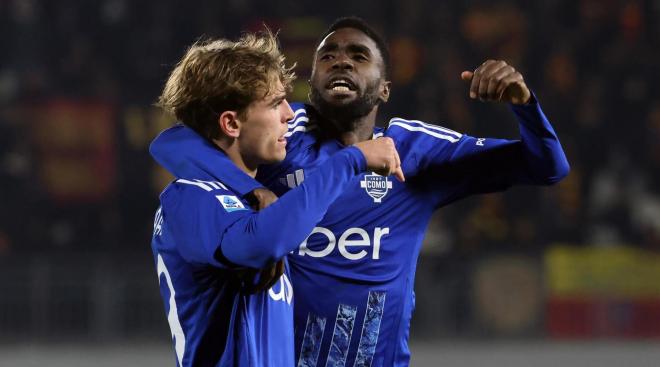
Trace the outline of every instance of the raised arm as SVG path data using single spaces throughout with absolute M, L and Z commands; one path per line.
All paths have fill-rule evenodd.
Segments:
M 393 138 L 397 143 L 398 149 L 405 155 L 403 166 L 412 184 L 429 193 L 435 206 L 441 206 L 471 194 L 504 190 L 513 185 L 546 185 L 556 183 L 569 173 L 569 165 L 556 133 L 535 98 L 524 82 L 521 75 L 511 67 L 502 62 L 487 62 L 473 72 L 466 71 L 460 76 L 470 84 L 470 98 L 479 98 L 484 101 L 497 101 L 509 103 L 519 123 L 520 139 L 514 140 L 491 138 L 480 138 L 462 134 L 444 127 L 415 120 L 396 118 L 391 119 L 385 135 Z
M 521 74 L 504 61 L 488 60 L 473 72 L 465 71 L 461 74 L 461 78 L 470 84 L 469 97 L 475 99 L 509 103 L 519 123 L 520 139 L 511 141 L 500 139 L 463 139 L 449 160 L 453 163 L 459 163 L 464 160 L 469 160 L 476 155 L 482 155 L 482 159 L 476 159 L 477 165 L 488 169 L 491 174 L 498 177 L 502 184 L 526 184 L 547 185 L 556 183 L 569 173 L 569 165 L 556 133 L 541 108 L 532 92 L 528 88 Z

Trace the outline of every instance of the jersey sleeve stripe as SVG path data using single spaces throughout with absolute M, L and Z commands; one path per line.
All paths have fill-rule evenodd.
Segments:
M 450 135 L 456 138 L 461 138 L 462 134 L 453 130 L 440 126 L 426 123 L 416 120 L 408 120 L 397 118 L 395 118 L 390 121 L 390 126 L 394 122 L 399 122 L 413 126 L 418 126 L 423 127 L 429 130 L 436 131 L 443 134 Z
M 295 128 L 295 127 L 302 126 L 301 124 L 307 122 L 308 122 L 308 118 L 303 116 L 304 117 L 300 117 L 297 119 L 288 124 L 288 129 L 289 131 Z
M 295 121 L 300 115 L 304 115 L 306 114 L 306 110 L 304 108 L 300 108 L 294 111 L 294 116 L 291 121 Z
M 193 180 L 200 183 L 203 183 L 209 185 L 215 189 L 221 189 L 228 190 L 226 186 L 220 182 L 216 181 L 205 181 L 197 179 Z
M 214 189 L 213 188 L 206 184 L 201 182 L 191 181 L 184 179 L 177 179 L 176 182 L 185 184 L 197 186 L 203 189 L 208 192 L 212 191 Z
M 390 127 L 394 126 L 398 126 L 409 131 L 422 132 L 440 139 L 446 140 L 452 143 L 458 142 L 461 139 L 452 135 L 445 134 L 435 131 L 419 126 L 412 126 L 403 122 L 397 121 L 392 121 L 389 125 Z
M 194 180 L 197 182 L 203 183 L 208 185 L 212 187 L 214 189 L 220 189 L 220 186 L 216 184 L 218 183 L 208 181 Z
M 297 124 L 302 118 L 305 118 L 306 120 L 306 110 L 303 108 L 299 109 L 294 111 L 294 116 L 288 123 L 289 127 L 290 127 Z
M 304 132 L 313 130 L 315 128 L 308 128 L 305 126 L 298 126 L 291 130 L 284 135 L 285 138 L 289 137 L 298 132 Z
M 196 179 L 192 181 L 184 179 L 177 179 L 176 182 L 179 183 L 191 185 L 199 187 L 208 192 L 215 190 L 221 190 L 219 189 L 229 190 L 223 183 L 216 181 L 205 181 Z

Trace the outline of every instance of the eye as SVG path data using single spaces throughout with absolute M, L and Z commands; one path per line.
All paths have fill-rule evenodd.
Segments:
M 330 54 L 322 54 L 319 59 L 323 61 L 325 61 L 332 60 L 334 57 L 334 55 Z
M 353 57 L 354 60 L 362 62 L 367 61 L 368 61 L 368 58 L 363 54 L 355 54 Z
M 284 102 L 284 99 L 280 99 L 280 100 L 274 102 L 271 107 L 272 109 L 276 109 L 280 107 L 279 106 Z

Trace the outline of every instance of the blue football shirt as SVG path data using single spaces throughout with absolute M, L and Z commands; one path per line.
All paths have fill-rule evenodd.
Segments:
M 266 292 L 251 293 L 246 292 L 246 280 L 238 275 L 240 271 L 251 268 L 258 269 L 283 257 L 300 243 L 324 215 L 328 207 L 367 164 L 358 148 L 348 148 L 326 161 L 320 168 L 323 174 L 292 190 L 270 206 L 258 212 L 252 210 L 244 199 L 244 195 L 260 185 L 236 167 L 222 152 L 213 147 L 212 156 L 226 167 L 222 173 L 215 176 L 199 171 L 192 179 L 177 179 L 166 188 L 160 196 L 161 205 L 156 214 L 152 242 L 152 248 L 168 322 L 170 326 L 178 366 L 285 366 L 294 364 L 293 293 L 288 262 L 285 258 L 285 271 L 277 283 Z
M 511 107 L 519 122 L 520 140 L 512 140 L 474 137 L 420 121 L 393 117 L 385 129 L 374 128 L 374 137 L 388 136 L 395 140 L 406 178 L 405 183 L 371 173 L 358 174 L 328 209 L 327 213 L 289 258 L 291 281 L 297 296 L 294 311 L 296 366 L 407 366 L 411 355 L 407 345 L 410 321 L 414 307 L 414 280 L 416 264 L 425 231 L 432 214 L 436 209 L 472 194 L 500 191 L 517 184 L 548 185 L 557 182 L 568 173 L 568 163 L 554 131 L 535 99 L 529 105 Z M 323 174 L 319 170 L 325 161 L 346 147 L 334 139 L 324 138 L 312 107 L 294 103 L 295 118 L 289 123 L 286 160 L 280 164 L 260 168 L 257 179 L 279 195 Z M 190 129 L 168 130 L 152 143 L 153 156 L 177 177 L 189 177 L 199 170 L 222 172 L 223 162 L 166 154 L 183 140 L 196 141 L 197 157 L 204 156 L 203 147 Z

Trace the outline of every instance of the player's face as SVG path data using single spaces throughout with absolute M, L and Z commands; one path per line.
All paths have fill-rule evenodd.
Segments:
M 240 134 L 238 140 L 241 155 L 247 164 L 253 166 L 266 163 L 274 163 L 282 161 L 286 155 L 286 140 L 284 136 L 287 131 L 287 121 L 293 118 L 293 112 L 285 98 L 286 95 L 282 83 L 278 81 L 276 87 L 265 98 L 256 101 L 249 105 L 246 111 L 244 121 L 242 121 Z
M 386 101 L 389 93 L 389 82 L 385 81 L 382 55 L 374 41 L 361 31 L 351 28 L 341 28 L 329 34 L 319 45 L 315 54 L 312 75 L 310 80 L 311 90 L 310 98 L 312 103 L 325 117 L 334 117 L 353 118 L 365 116 L 381 101 Z

